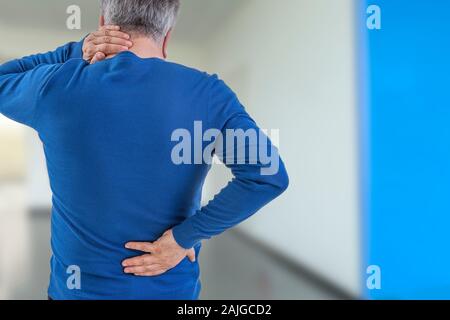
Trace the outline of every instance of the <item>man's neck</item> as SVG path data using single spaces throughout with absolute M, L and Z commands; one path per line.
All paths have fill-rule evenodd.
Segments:
M 131 39 L 133 46 L 128 50 L 141 58 L 157 58 L 164 59 L 163 52 L 161 46 L 159 45 L 153 40 L 147 37 L 137 36 L 132 36 Z M 111 55 L 106 58 L 111 58 L 116 55 Z

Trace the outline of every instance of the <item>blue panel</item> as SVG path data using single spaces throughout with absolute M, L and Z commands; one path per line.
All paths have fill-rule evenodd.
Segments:
M 382 30 L 369 30 L 363 25 L 366 40 L 360 43 L 366 47 L 365 79 L 367 84 L 366 101 L 363 114 L 367 116 L 365 147 L 365 207 L 366 265 L 376 264 L 382 268 L 382 290 L 366 290 L 368 297 L 387 299 L 395 298 L 404 299 L 450 299 L 450 0 L 374 0 L 366 3 L 366 7 L 371 4 L 379 5 L 382 13 Z

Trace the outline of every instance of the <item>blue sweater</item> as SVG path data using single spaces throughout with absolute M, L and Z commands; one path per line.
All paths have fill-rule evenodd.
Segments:
M 242 222 L 287 189 L 288 178 L 282 161 L 277 172 L 271 175 L 261 175 L 261 169 L 266 165 L 259 161 L 255 163 L 226 164 L 235 177 L 209 204 L 202 208 L 200 204 L 202 187 L 210 167 L 207 162 L 196 164 L 175 164 L 171 156 L 177 142 L 170 139 L 175 129 L 184 128 L 194 136 L 194 121 L 201 121 L 204 129 L 216 128 L 224 132 L 228 129 L 258 129 L 233 92 L 217 77 L 183 66 L 154 58 L 142 59 L 130 52 L 124 52 L 111 59 L 92 65 L 82 60 L 82 42 L 67 44 L 53 52 L 27 57 L 0 66 L 0 112 L 11 119 L 31 127 L 37 131 L 44 147 L 52 193 L 51 245 L 53 250 L 49 295 L 54 299 L 197 299 L 200 293 L 199 266 L 186 258 L 176 267 L 157 277 L 140 277 L 124 274 L 121 261 L 143 253 L 129 251 L 123 246 L 130 241 L 155 241 L 168 229 L 173 228 L 175 239 L 185 249 L 194 247 L 198 256 L 202 240 L 208 239 Z M 79 267 L 81 288 L 68 287 L 73 266 Z

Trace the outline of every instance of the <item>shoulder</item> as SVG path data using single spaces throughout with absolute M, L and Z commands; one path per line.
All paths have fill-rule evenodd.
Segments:
M 174 62 L 166 61 L 162 61 L 167 70 L 172 73 L 193 79 L 203 82 L 210 87 L 210 89 L 216 86 L 226 85 L 219 77 L 217 74 L 211 74 L 205 71 L 200 70 L 196 68 Z
M 78 69 L 81 70 L 89 66 L 89 63 L 86 61 L 80 58 L 73 58 L 66 61 L 66 62 L 61 65 L 61 71 L 73 71 Z
M 60 64 L 53 65 L 53 72 L 52 78 L 61 80 L 63 79 L 68 80 L 72 78 L 77 76 L 80 73 L 87 67 L 89 66 L 89 63 L 82 59 L 69 59 L 67 62 Z
M 177 78 L 183 81 L 188 78 L 196 81 L 190 81 L 197 85 L 201 83 L 200 87 L 204 88 L 205 92 L 209 97 L 210 103 L 215 104 L 224 104 L 228 101 L 236 100 L 238 99 L 236 93 L 222 80 L 218 74 L 211 74 L 207 72 L 203 71 L 187 66 L 171 62 L 166 62 L 166 64 L 172 71 Z
M 209 74 L 196 68 L 181 64 L 169 61 L 160 60 L 161 64 L 160 65 L 165 67 L 166 71 L 172 74 L 177 76 L 181 76 L 184 78 L 188 78 L 194 80 L 203 81 L 207 81 L 209 76 Z
M 47 68 L 51 74 L 53 78 L 61 77 L 64 78 L 71 77 L 78 72 L 80 72 L 89 65 L 85 60 L 81 59 L 71 59 L 64 63 L 51 65 L 47 65 Z

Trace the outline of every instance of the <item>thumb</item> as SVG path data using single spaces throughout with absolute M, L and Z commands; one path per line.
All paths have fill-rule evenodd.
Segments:
M 95 64 L 97 62 L 104 60 L 106 58 L 105 54 L 101 52 L 97 52 L 94 56 L 91 61 L 91 64 Z
M 195 262 L 196 260 L 196 254 L 194 249 L 190 249 L 187 254 L 187 256 L 191 262 Z

